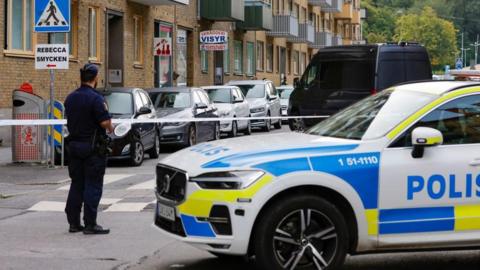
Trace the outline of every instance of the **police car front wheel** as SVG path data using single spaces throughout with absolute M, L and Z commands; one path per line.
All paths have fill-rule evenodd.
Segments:
M 292 197 L 284 200 L 280 200 L 265 211 L 255 231 L 255 255 L 258 269 L 335 269 L 343 264 L 347 251 L 349 241 L 347 226 L 345 220 L 337 207 L 325 200 L 315 196 L 309 195 L 300 197 Z

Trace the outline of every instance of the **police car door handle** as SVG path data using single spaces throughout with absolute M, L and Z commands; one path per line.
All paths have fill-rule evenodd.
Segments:
M 476 166 L 474 167 L 480 166 L 480 159 L 475 159 L 468 164 L 471 166 Z

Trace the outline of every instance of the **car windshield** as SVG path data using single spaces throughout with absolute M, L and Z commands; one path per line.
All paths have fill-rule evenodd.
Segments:
M 386 90 L 378 94 L 367 98 L 351 106 L 337 114 L 316 125 L 306 132 L 310 134 L 348 139 L 361 140 L 375 139 L 385 135 L 408 117 L 435 99 L 437 96 L 425 93 L 410 91 L 400 91 Z
M 133 106 L 132 95 L 129 93 L 113 92 L 104 96 L 106 102 L 108 106 L 109 112 L 113 115 L 132 115 L 133 113 Z
M 181 109 L 191 107 L 191 94 L 184 92 L 170 92 L 166 93 L 150 93 L 150 96 L 153 102 L 156 109 L 178 108 Z
M 265 96 L 265 85 L 261 84 L 256 84 L 258 85 L 237 85 L 242 91 L 245 97 L 248 98 L 264 98 Z
M 283 99 L 289 99 L 291 94 L 293 91 L 293 89 L 277 89 L 277 90 L 280 94 L 280 98 Z
M 231 89 L 227 88 L 220 88 L 218 89 L 206 89 L 206 91 L 208 94 L 212 102 L 217 103 L 230 103 L 232 102 L 231 95 Z

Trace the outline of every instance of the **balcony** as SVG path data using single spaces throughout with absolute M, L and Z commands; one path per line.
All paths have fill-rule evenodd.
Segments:
M 308 0 L 308 4 L 312 6 L 320 6 L 322 9 L 327 8 L 331 8 L 332 6 L 332 1 L 334 0 Z
M 245 17 L 245 7 L 244 0 L 200 0 L 200 16 L 205 19 L 213 21 L 244 21 Z
M 343 7 L 340 12 L 335 13 L 334 16 L 335 19 L 340 19 L 345 20 L 350 19 L 350 21 L 353 17 L 353 14 L 354 10 L 353 5 L 351 1 L 344 1 L 343 6 Z
M 258 0 L 245 0 L 245 18 L 244 22 L 237 22 L 237 28 L 245 30 L 254 31 L 269 31 L 273 29 L 273 25 L 272 10 L 271 5 L 264 1 Z
M 339 46 L 343 45 L 343 40 L 341 35 L 337 34 L 332 36 L 332 46 Z
M 298 19 L 295 17 L 291 15 L 274 15 L 273 18 L 273 29 L 265 33 L 269 36 L 276 37 L 294 38 L 299 36 L 299 26 Z
M 314 43 L 310 44 L 309 47 L 313 49 L 321 49 L 325 47 L 332 46 L 332 34 L 329 32 L 323 31 L 319 31 L 321 32 L 315 32 L 315 39 Z
M 315 31 L 314 26 L 310 23 L 302 23 L 300 24 L 299 25 L 299 32 L 298 37 L 288 38 L 288 41 L 292 43 L 305 43 L 310 44 L 315 42 Z
M 187 5 L 189 4 L 189 0 L 129 0 L 132 2 L 138 3 L 144 5 L 150 6 L 163 5 Z
M 332 6 L 328 8 L 323 8 L 324 13 L 325 12 L 332 13 L 341 13 L 343 9 L 343 6 L 344 0 L 332 0 Z

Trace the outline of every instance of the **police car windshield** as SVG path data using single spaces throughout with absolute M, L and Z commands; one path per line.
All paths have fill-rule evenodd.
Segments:
M 170 92 L 166 93 L 152 93 L 150 96 L 153 102 L 156 109 L 183 109 L 191 107 L 191 97 L 190 93 L 186 92 Z
M 379 94 L 372 96 L 361 101 L 335 115 L 311 128 L 307 133 L 316 135 L 358 140 L 364 140 L 375 139 L 384 136 L 391 130 L 405 119 L 435 99 L 437 96 L 425 93 L 410 91 L 399 91 L 385 90 Z
M 206 90 L 212 102 L 217 103 L 231 103 L 232 101 L 231 94 L 231 90 L 228 88 L 222 88 L 218 89 L 208 89 Z
M 113 115 L 132 115 L 133 113 L 133 105 L 132 96 L 130 93 L 112 92 L 112 93 L 105 96 L 105 100 L 108 105 L 109 109 L 109 112 Z
M 261 84 L 256 84 L 258 85 L 237 85 L 241 90 L 246 98 L 264 98 L 265 96 L 265 85 Z

